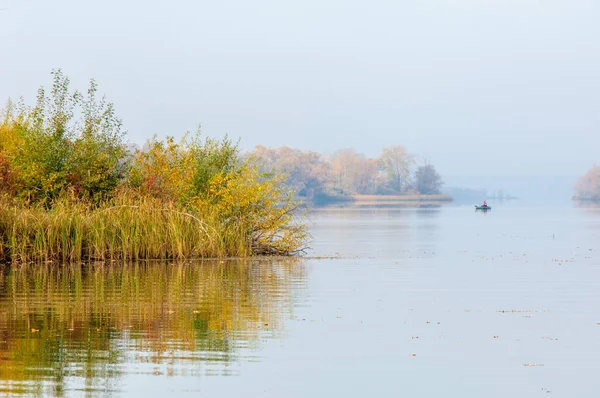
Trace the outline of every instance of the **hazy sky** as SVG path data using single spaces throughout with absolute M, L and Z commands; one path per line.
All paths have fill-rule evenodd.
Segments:
M 375 157 L 383 146 L 402 143 L 411 151 L 428 157 L 444 175 L 480 175 L 483 169 L 493 175 L 546 174 L 578 175 L 600 159 L 600 2 L 594 0 L 396 0 L 392 1 L 314 0 L 291 1 L 279 0 L 159 1 L 0 0 L 0 99 L 23 96 L 31 102 L 39 85 L 50 83 L 50 69 L 61 67 L 79 89 L 85 89 L 88 78 L 95 78 L 124 121 L 131 141 L 141 143 L 154 133 L 177 135 L 202 123 L 206 135 L 241 137 L 244 150 L 259 144 L 278 146 L 283 145 L 326 152 L 350 146 Z

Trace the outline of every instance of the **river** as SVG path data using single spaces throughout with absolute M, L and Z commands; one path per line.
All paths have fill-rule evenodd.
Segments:
M 600 209 L 561 204 L 537 207 L 514 202 L 494 205 L 488 213 L 475 212 L 472 206 L 449 205 L 437 208 L 327 208 L 310 211 L 312 250 L 303 259 L 202 261 L 173 263 L 153 262 L 126 264 L 53 267 L 48 265 L 5 269 L 0 277 L 0 394 L 63 396 L 365 397 L 561 397 L 592 396 L 600 391 L 600 381 L 595 372 L 600 366 L 600 215 Z

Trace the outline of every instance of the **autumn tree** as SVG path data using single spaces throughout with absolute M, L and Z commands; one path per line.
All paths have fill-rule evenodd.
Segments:
M 379 159 L 379 164 L 381 169 L 386 176 L 389 187 L 396 191 L 401 192 L 407 188 L 410 182 L 411 173 L 411 169 L 415 163 L 414 156 L 408 153 L 405 147 L 401 146 L 392 146 L 383 149 L 382 153 Z
M 348 194 L 372 194 L 376 193 L 379 182 L 377 160 L 369 159 L 363 154 L 357 153 L 355 149 L 343 149 L 336 152 L 331 159 L 334 188 L 337 192 Z
M 330 166 L 322 154 L 310 151 L 303 151 L 286 147 L 272 149 L 259 145 L 248 155 L 257 159 L 260 163 L 262 171 L 269 172 L 283 172 L 286 177 L 286 184 L 299 196 L 311 199 L 327 190 L 330 180 Z
M 593 200 L 600 200 L 600 168 L 598 165 L 594 165 L 591 169 L 587 171 L 585 175 L 580 178 L 576 184 L 575 188 L 578 198 L 582 199 Z
M 298 195 L 305 198 L 313 199 L 317 196 L 325 197 L 335 195 L 393 194 L 415 188 L 424 193 L 437 193 L 442 183 L 441 178 L 433 166 L 424 158 L 419 161 L 420 167 L 412 173 L 416 160 L 403 146 L 385 148 L 381 157 L 377 159 L 371 159 L 352 148 L 338 150 L 332 156 L 327 157 L 315 152 L 301 150 L 284 147 L 274 149 L 259 145 L 245 157 L 259 159 L 263 172 L 284 172 L 286 176 L 286 184 Z
M 418 167 L 415 173 L 415 188 L 419 193 L 424 194 L 440 194 L 440 189 L 443 183 L 439 174 L 436 170 L 434 166 L 430 164 L 426 164 Z

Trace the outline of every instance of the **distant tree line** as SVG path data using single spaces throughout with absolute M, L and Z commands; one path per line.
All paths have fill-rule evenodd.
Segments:
M 369 158 L 353 149 L 341 149 L 330 156 L 310 151 L 304 151 L 287 147 L 270 148 L 260 145 L 246 155 L 258 160 L 264 172 L 286 172 L 288 186 L 294 190 L 298 196 L 310 199 L 323 199 L 356 195 L 439 194 L 443 182 L 435 167 L 427 161 L 419 161 L 402 146 L 394 146 L 383 148 L 381 155 L 377 158 Z

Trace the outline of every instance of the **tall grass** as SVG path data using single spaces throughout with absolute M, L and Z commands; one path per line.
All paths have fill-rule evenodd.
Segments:
M 194 214 L 178 209 L 174 205 L 148 197 L 135 200 L 122 200 L 98 208 L 66 200 L 60 201 L 49 210 L 42 207 L 26 207 L 7 200 L 0 200 L 0 262 L 24 263 L 46 261 L 74 262 L 88 260 L 122 260 L 244 257 L 256 254 L 291 254 L 302 247 L 299 240 L 297 247 L 283 247 L 280 252 L 274 251 L 281 243 L 276 239 L 266 243 L 256 238 L 256 233 L 250 225 L 222 220 L 219 215 L 210 209 Z M 305 235 L 304 228 L 290 224 L 288 234 Z

